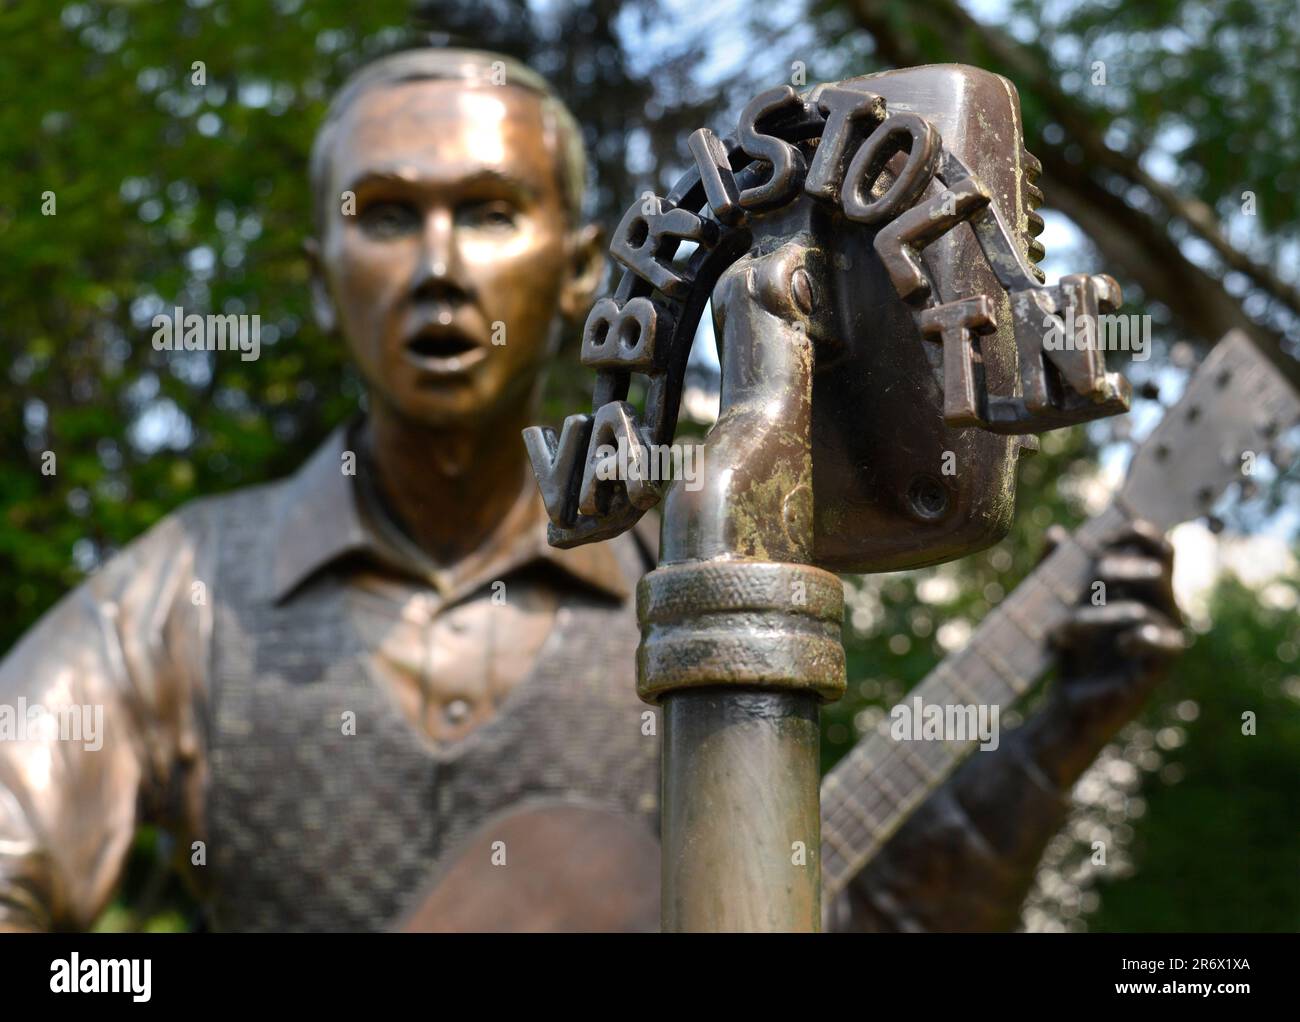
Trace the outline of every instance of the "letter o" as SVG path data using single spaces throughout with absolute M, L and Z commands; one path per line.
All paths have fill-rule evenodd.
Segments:
M 933 178 L 940 151 L 939 134 L 927 120 L 914 113 L 898 113 L 890 116 L 862 143 L 847 169 L 841 191 L 843 212 L 848 219 L 859 223 L 874 224 L 889 220 L 914 204 Z M 895 153 L 909 148 L 908 159 L 902 171 L 884 195 L 868 203 L 864 197 Z

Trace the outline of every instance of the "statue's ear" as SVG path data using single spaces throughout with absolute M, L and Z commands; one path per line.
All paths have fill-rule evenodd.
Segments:
M 606 265 L 603 232 L 597 224 L 588 224 L 573 232 L 570 249 L 570 265 L 560 298 L 560 313 L 571 322 L 585 317 L 602 282 Z
M 304 240 L 302 248 L 309 265 L 312 313 L 318 326 L 324 333 L 333 333 L 337 324 L 336 313 L 323 268 L 320 242 L 315 237 L 309 237 Z

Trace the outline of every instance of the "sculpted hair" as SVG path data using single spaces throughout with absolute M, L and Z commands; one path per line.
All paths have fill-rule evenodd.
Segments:
M 310 157 L 309 170 L 317 232 L 323 232 L 328 222 L 328 211 L 335 197 L 326 194 L 334 142 L 342 117 L 357 98 L 371 89 L 422 80 L 459 80 L 487 87 L 519 87 L 540 96 L 546 144 L 555 157 L 562 191 L 571 221 L 576 224 L 581 218 L 586 181 L 586 155 L 580 128 L 574 116 L 545 78 L 514 58 L 493 52 L 453 48 L 418 48 L 395 52 L 362 66 L 348 78 L 334 96 L 314 140 Z

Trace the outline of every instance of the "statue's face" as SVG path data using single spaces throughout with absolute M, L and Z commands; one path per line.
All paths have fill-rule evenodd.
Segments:
M 370 89 L 355 100 L 338 125 L 326 176 L 329 213 L 319 245 L 318 267 L 342 332 L 375 398 L 403 417 L 432 426 L 471 425 L 529 397 L 547 356 L 547 343 L 573 263 L 570 223 L 558 172 L 558 152 L 546 141 L 540 97 L 523 89 L 441 80 L 419 80 Z M 345 191 L 355 194 L 355 214 L 344 213 Z

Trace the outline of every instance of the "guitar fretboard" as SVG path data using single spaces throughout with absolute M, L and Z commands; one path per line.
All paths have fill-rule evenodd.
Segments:
M 908 705 L 919 695 L 925 705 L 997 705 L 1002 714 L 1024 695 L 1049 666 L 1051 655 L 1046 639 L 1084 594 L 1098 549 L 1126 523 L 1127 515 L 1116 503 L 1083 525 L 1071 538 L 1061 543 L 1016 589 L 986 615 L 964 648 L 946 659 L 906 695 Z M 873 734 L 863 739 L 824 779 L 821 787 L 823 900 L 828 905 L 930 792 L 934 790 L 979 743 L 978 735 L 964 740 L 897 740 L 891 736 L 892 718 L 887 713 Z

